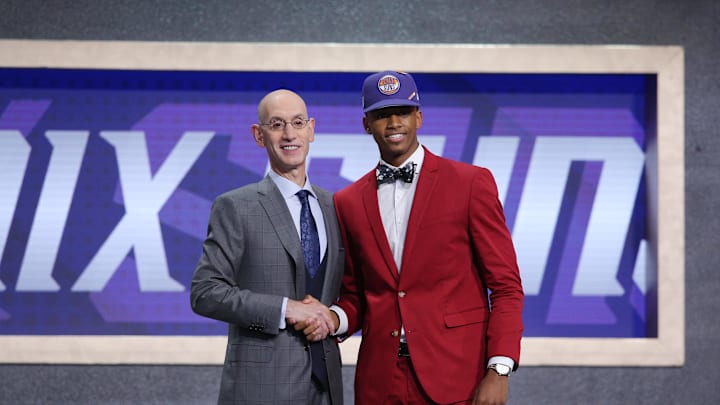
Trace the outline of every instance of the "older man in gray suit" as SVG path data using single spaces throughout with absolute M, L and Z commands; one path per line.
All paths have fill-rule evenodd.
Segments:
M 287 90 L 277 90 L 266 95 L 258 105 L 258 123 L 251 126 L 256 145 L 266 149 L 272 170 L 261 181 L 222 194 L 214 201 L 202 254 L 193 276 L 191 291 L 191 307 L 197 314 L 229 323 L 228 341 L 218 403 L 239 404 L 343 404 L 340 356 L 337 341 L 327 337 L 333 324 L 327 306 L 337 299 L 344 263 L 344 255 L 331 194 L 311 184 L 306 172 L 306 157 L 314 137 L 314 119 L 308 117 L 305 103 L 299 95 Z

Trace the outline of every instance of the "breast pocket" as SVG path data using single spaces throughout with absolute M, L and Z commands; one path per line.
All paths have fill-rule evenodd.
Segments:
M 448 228 L 456 226 L 461 226 L 463 222 L 464 215 L 460 215 L 456 212 L 445 212 L 440 214 L 436 213 L 427 217 L 420 226 L 420 229 L 424 232 L 428 231 L 428 229 L 432 230 L 432 228 L 440 227 L 444 228 Z

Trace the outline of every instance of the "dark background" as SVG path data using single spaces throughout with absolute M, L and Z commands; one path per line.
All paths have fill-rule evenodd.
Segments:
M 315 1 L 75 1 L 5 0 L 0 3 L 0 39 L 174 41 L 394 43 L 549 44 L 676 45 L 685 48 L 685 104 L 686 296 L 685 313 L 686 361 L 684 367 L 658 368 L 523 367 L 511 377 L 510 404 L 708 404 L 720 402 L 720 293 L 720 251 L 715 233 L 720 229 L 715 209 L 720 201 L 720 175 L 718 129 L 720 122 L 720 2 L 709 0 L 532 0 L 510 1 L 433 0 L 402 2 L 327 0 Z M 94 403 L 158 404 L 208 404 L 216 402 L 221 366 L 136 366 L 0 365 L 0 403 L 17 404 Z M 354 367 L 345 367 L 346 394 L 351 404 Z

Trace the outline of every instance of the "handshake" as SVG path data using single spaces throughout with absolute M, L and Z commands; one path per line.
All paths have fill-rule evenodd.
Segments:
M 286 309 L 286 319 L 288 324 L 293 326 L 295 330 L 303 332 L 307 340 L 311 342 L 323 340 L 330 334 L 336 331 L 339 325 L 339 320 L 336 314 L 315 298 L 310 295 L 306 295 L 302 301 L 297 301 L 289 298 Z

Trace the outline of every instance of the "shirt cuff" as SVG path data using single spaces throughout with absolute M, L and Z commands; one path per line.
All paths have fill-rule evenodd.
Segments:
M 329 309 L 334 312 L 338 315 L 339 323 L 338 329 L 334 332 L 329 333 L 332 336 L 337 336 L 346 334 L 348 330 L 348 319 L 346 314 L 343 309 L 336 305 L 332 305 Z
M 502 364 L 508 366 L 512 371 L 514 368 L 514 362 L 511 358 L 504 356 L 494 356 L 489 359 L 488 364 L 488 365 L 493 364 Z
M 280 330 L 284 330 L 287 326 L 286 321 L 286 309 L 288 301 L 288 297 L 283 297 L 283 299 L 281 309 L 281 315 L 280 319 L 279 328 Z

